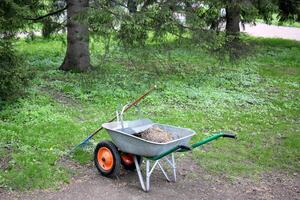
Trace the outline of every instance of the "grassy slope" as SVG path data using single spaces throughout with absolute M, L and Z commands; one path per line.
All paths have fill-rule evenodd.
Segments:
M 106 62 L 100 62 L 103 46 L 100 42 L 91 44 L 93 64 L 96 70 L 87 74 L 66 73 L 56 70 L 63 59 L 64 49 L 59 41 L 46 41 L 40 40 L 27 43 L 22 41 L 17 44 L 21 53 L 27 56 L 28 62 L 23 64 L 37 74 L 25 97 L 12 104 L 3 105 L 0 115 L 0 154 L 3 160 L 10 160 L 8 166 L 0 168 L 0 185 L 19 189 L 42 188 L 55 186 L 61 181 L 68 181 L 69 171 L 56 164 L 59 156 L 79 142 L 89 133 L 110 117 L 119 103 L 126 103 L 139 95 L 153 84 L 157 84 L 160 89 L 141 103 L 146 116 L 158 122 L 193 128 L 198 134 L 192 139 L 193 143 L 203 138 L 209 133 L 223 129 L 237 133 L 240 138 L 236 141 L 221 139 L 194 151 L 193 156 L 201 166 L 211 172 L 224 173 L 228 176 L 252 176 L 268 170 L 286 170 L 290 172 L 299 172 L 300 142 L 299 130 L 300 98 L 300 44 L 292 41 L 273 39 L 253 39 L 246 39 L 256 47 L 255 55 L 233 64 L 225 62 L 221 63 L 215 58 L 197 46 L 171 43 L 159 47 L 154 45 L 148 46 L 142 49 L 136 49 L 125 54 L 115 46 Z M 90 160 L 91 156 L 81 152 L 74 156 L 82 163 Z M 134 112 L 129 112 L 126 118 L 131 120 L 136 116 Z M 97 139 L 109 138 L 104 131 Z

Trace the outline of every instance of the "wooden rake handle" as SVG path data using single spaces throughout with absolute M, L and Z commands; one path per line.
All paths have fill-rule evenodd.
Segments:
M 124 111 L 125 112 L 127 111 L 132 107 L 136 105 L 143 99 L 150 94 L 153 90 L 157 89 L 157 86 L 155 85 L 153 86 L 152 86 L 149 90 L 139 97 L 130 103 Z M 93 132 L 88 138 L 92 138 L 95 135 L 104 128 L 102 126 L 100 127 Z M 113 121 L 116 120 L 117 117 L 115 116 L 110 120 L 109 119 L 108 123 Z

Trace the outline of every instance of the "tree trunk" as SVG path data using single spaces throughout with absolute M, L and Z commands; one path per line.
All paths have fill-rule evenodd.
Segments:
M 240 32 L 240 26 L 239 28 L 240 18 L 240 7 L 238 3 L 236 3 L 236 0 L 232 0 L 226 7 L 226 33 L 230 35 L 233 35 L 238 36 Z
M 194 19 L 193 18 L 193 11 L 192 4 L 188 1 L 183 2 L 185 3 L 185 25 L 191 25 Z
M 66 71 L 72 70 L 81 72 L 88 71 L 91 66 L 90 62 L 89 47 L 89 37 L 88 26 L 79 21 L 76 17 L 81 13 L 86 10 L 89 5 L 89 0 L 67 0 L 67 6 L 68 4 L 67 13 L 67 49 L 65 57 L 63 62 L 59 69 Z
M 46 18 L 46 19 L 42 21 L 43 26 L 42 29 L 42 36 L 45 38 L 49 39 L 53 30 L 52 27 L 51 20 L 50 18 Z
M 129 0 L 127 1 L 127 5 L 129 12 L 130 13 L 136 13 L 137 11 L 137 4 L 136 0 Z

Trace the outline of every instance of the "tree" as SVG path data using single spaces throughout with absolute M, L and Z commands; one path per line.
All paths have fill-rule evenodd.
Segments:
M 87 20 L 84 20 L 84 16 L 88 10 L 89 4 L 89 0 L 66 0 L 66 6 L 57 10 L 48 13 L 44 15 L 33 18 L 31 17 L 26 17 L 25 19 L 33 21 L 40 21 L 55 15 L 59 15 L 63 11 L 67 10 L 67 48 L 64 60 L 59 69 L 66 71 L 73 71 L 84 72 L 90 70 L 91 66 L 90 62 L 89 45 L 89 32 Z
M 27 3 L 35 3 L 29 0 L 22 1 L 2 0 L 0 3 L 0 102 L 4 100 L 12 99 L 18 96 L 22 91 L 24 87 L 28 82 L 30 75 L 26 69 L 26 66 L 22 66 L 21 56 L 20 58 L 13 47 L 12 40 L 16 34 L 19 30 L 25 27 L 26 23 L 23 19 L 22 14 L 30 12 L 30 11 L 26 6 Z
M 23 4 L 27 4 L 36 16 L 39 12 L 35 10 L 47 11 L 54 1 L 60 1 L 66 3 L 65 7 L 35 18 L 26 18 L 35 21 L 44 19 L 48 24 L 47 18 L 67 10 L 67 48 L 64 60 L 59 69 L 66 71 L 78 71 L 83 72 L 91 69 L 89 49 L 89 31 L 92 31 L 110 39 L 112 34 L 124 44 L 126 43 L 129 45 L 144 44 L 148 37 L 148 32 L 152 32 L 155 37 L 162 37 L 169 33 L 181 37 L 186 32 L 194 32 L 193 36 L 198 33 L 201 39 L 201 33 L 208 35 L 204 38 L 214 37 L 211 33 L 219 31 L 218 24 L 226 20 L 226 36 L 238 39 L 240 30 L 240 23 L 253 22 L 260 16 L 266 21 L 270 20 L 274 12 L 278 12 L 277 6 L 287 18 L 291 18 L 299 17 L 299 7 L 296 0 L 234 0 L 205 0 L 201 1 L 191 0 L 93 0 L 89 2 L 89 0 L 50 0 L 42 6 L 37 8 L 35 7 L 45 1 L 29 0 L 25 0 Z M 226 15 L 222 16 L 220 11 L 226 9 Z M 179 18 L 184 15 L 186 18 L 185 22 Z M 2 0 L 5 1 L 15 1 L 13 0 Z M 210 27 L 212 31 L 207 31 Z M 28 13 L 23 15 L 28 16 Z
M 294 21 L 299 21 L 300 23 L 300 4 L 299 0 L 280 0 L 278 1 L 279 13 L 279 20 L 282 21 L 289 21 L 287 20 Z
M 89 5 L 89 0 L 67 0 L 67 48 L 65 57 L 63 62 L 59 69 L 66 71 L 73 70 L 82 72 L 90 70 L 91 66 L 90 62 L 89 45 L 89 34 L 88 25 L 84 23 L 79 19 L 80 14 L 86 11 Z
M 236 1 L 238 0 L 230 0 L 228 4 L 227 2 L 226 9 L 226 27 L 225 29 L 227 34 L 234 35 L 238 35 L 240 31 L 240 19 L 241 11 L 240 4 Z
M 208 0 L 203 4 L 211 5 L 209 9 L 218 11 L 216 13 L 210 12 L 208 13 L 211 15 L 208 21 L 212 21 L 211 27 L 214 31 L 219 24 L 225 22 L 225 30 L 227 35 L 231 37 L 232 36 L 238 37 L 240 30 L 240 25 L 246 23 L 254 23 L 258 18 L 262 18 L 266 23 L 270 22 L 272 18 L 272 14 L 278 12 L 277 5 L 277 1 L 267 0 L 226 0 L 221 1 L 215 0 Z M 223 17 L 220 13 L 225 7 L 225 16 Z M 215 18 L 212 20 L 210 18 Z

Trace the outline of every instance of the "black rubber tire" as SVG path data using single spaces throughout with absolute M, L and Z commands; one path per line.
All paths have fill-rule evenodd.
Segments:
M 120 154 L 117 148 L 114 144 L 113 142 L 106 140 L 104 141 L 100 141 L 102 142 L 98 143 L 94 151 L 94 162 L 96 167 L 101 174 L 102 175 L 107 177 L 118 176 L 119 176 L 120 172 L 120 168 L 121 162 Z M 113 165 L 111 169 L 110 170 L 106 170 L 101 167 L 98 161 L 97 155 L 99 150 L 101 147 L 105 147 L 109 149 L 111 152 L 113 156 Z
M 131 165 L 127 165 L 126 162 L 125 164 L 121 158 L 121 164 L 123 165 L 124 169 L 133 171 L 137 168 L 136 167 L 134 163 Z M 137 156 L 137 159 L 139 166 L 142 164 L 142 160 L 143 160 L 141 156 Z M 123 153 L 122 151 L 121 154 Z

